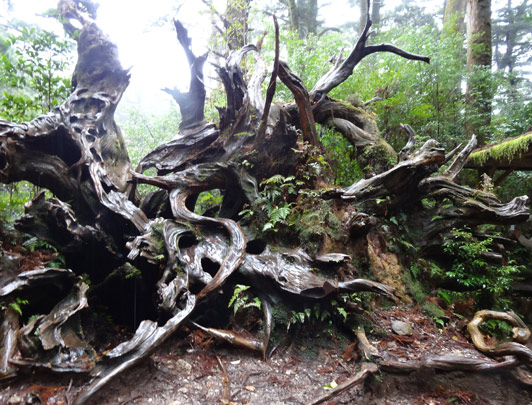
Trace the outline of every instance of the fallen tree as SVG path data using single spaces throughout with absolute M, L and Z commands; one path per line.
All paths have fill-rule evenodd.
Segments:
M 426 247 L 439 243 L 440 234 L 453 227 L 483 223 L 506 224 L 521 222 L 529 218 L 525 195 L 503 205 L 494 194 L 465 187 L 455 182 L 475 144 L 475 138 L 457 155 L 458 149 L 447 155 L 433 139 L 417 148 L 413 131 L 407 126 L 411 138 L 399 157 L 381 136 L 365 110 L 328 97 L 329 92 L 348 78 L 362 58 L 376 52 L 391 52 L 410 60 L 428 62 L 430 58 L 412 54 L 389 44 L 368 45 L 370 20 L 347 58 L 341 57 L 310 91 L 279 57 L 279 35 L 276 29 L 276 55 L 265 100 L 260 91 L 266 74 L 260 68 L 247 84 L 240 65 L 245 53 L 253 52 L 261 60 L 257 47 L 250 45 L 231 53 L 223 65 L 216 67 L 228 98 L 217 125 L 204 120 L 205 94 L 202 69 L 207 55 L 195 56 L 185 28 L 178 20 L 175 24 L 178 40 L 185 50 L 191 71 L 190 90 L 184 93 L 166 88 L 180 106 L 182 121 L 175 139 L 154 149 L 133 170 L 121 132 L 114 120 L 114 112 L 128 84 L 129 74 L 119 63 L 116 48 L 94 23 L 94 16 L 76 1 L 62 0 L 57 7 L 66 31 L 74 30 L 71 19 L 83 25 L 78 37 L 78 60 L 72 80 L 73 91 L 64 104 L 24 125 L 0 120 L 0 182 L 9 183 L 26 180 L 53 192 L 53 199 L 40 193 L 26 209 L 26 214 L 15 223 L 17 228 L 52 244 L 64 255 L 67 269 L 38 269 L 26 272 L 2 271 L 0 296 L 4 304 L 18 297 L 28 298 L 41 315 L 25 320 L 5 304 L 1 333 L 1 375 L 12 378 L 20 367 L 41 367 L 60 372 L 75 372 L 90 376 L 90 381 L 75 401 L 82 404 L 116 375 L 147 357 L 186 322 L 215 337 L 266 354 L 272 327 L 272 305 L 282 300 L 316 302 L 343 292 L 369 291 L 394 301 L 405 296 L 381 280 L 341 277 L 337 271 L 351 261 L 352 246 L 363 246 L 376 261 L 386 253 L 376 224 L 400 211 L 418 218 L 425 233 L 421 243 Z M 143 281 L 135 284 L 134 337 L 101 354 L 83 338 L 80 314 L 99 304 L 118 305 L 108 293 L 122 286 L 119 275 L 139 269 Z M 262 338 L 251 339 L 231 331 L 200 325 L 200 315 L 217 302 L 216 292 L 233 278 L 244 279 L 260 297 L 265 318 Z M 343 189 L 327 185 L 327 170 L 312 170 L 322 150 L 314 123 L 332 127 L 347 138 L 372 167 L 372 175 Z M 221 189 L 222 203 L 200 215 L 195 208 L 200 193 Z M 484 366 L 461 359 L 439 359 L 427 366 L 448 369 L 480 369 Z M 282 105 L 272 103 L 278 79 L 293 92 L 295 103 Z M 315 216 L 310 226 L 304 210 L 314 210 L 322 204 L 329 206 L 328 218 Z M 377 370 L 369 366 L 337 391 L 341 392 Z M 264 185 L 282 183 L 275 198 L 264 198 Z M 426 210 L 421 203 L 424 198 L 454 202 Z M 290 211 L 296 213 L 301 229 L 291 229 L 285 221 Z M 150 184 L 157 189 L 141 198 L 136 185 Z M 314 270 L 327 268 L 330 276 L 318 275 Z M 158 176 L 143 174 L 154 168 Z M 340 235 L 332 239 L 333 227 Z M 115 308 L 117 316 L 126 311 Z

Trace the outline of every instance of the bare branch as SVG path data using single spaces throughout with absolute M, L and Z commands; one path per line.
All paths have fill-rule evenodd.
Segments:
M 476 137 L 473 135 L 471 139 L 466 146 L 458 155 L 453 162 L 445 171 L 442 175 L 449 178 L 453 181 L 463 168 L 469 156 L 475 147 L 477 143 Z
M 309 96 L 308 92 L 300 78 L 291 71 L 285 62 L 281 61 L 279 64 L 279 77 L 282 81 L 291 91 L 294 95 L 297 106 L 298 107 L 301 119 L 301 127 L 304 139 L 314 146 L 318 146 L 319 142 L 315 126 L 315 123 Z
M 364 363 L 360 372 L 359 372 L 344 382 L 328 392 L 327 394 L 312 402 L 311 401 L 311 405 L 316 405 L 321 404 L 335 397 L 349 389 L 355 385 L 364 382 L 369 375 L 377 373 L 378 369 L 377 365 L 373 363 Z
M 416 143 L 415 137 L 416 135 L 413 129 L 407 124 L 400 124 L 401 128 L 409 135 L 409 138 L 406 144 L 401 150 L 398 155 L 398 162 L 403 161 L 409 159 L 409 158 L 412 154 L 415 147 Z
M 323 76 L 319 79 L 310 93 L 312 102 L 319 104 L 331 90 L 341 84 L 351 76 L 356 65 L 365 57 L 376 52 L 391 52 L 408 59 L 424 61 L 428 63 L 430 58 L 410 53 L 390 44 L 370 45 L 366 45 L 371 34 L 370 30 L 372 23 L 369 12 L 369 0 L 368 7 L 366 24 L 358 40 L 347 59 L 339 65 L 333 67 Z
M 425 62 L 430 64 L 430 57 L 420 55 L 408 52 L 402 49 L 391 44 L 384 43 L 380 44 L 367 46 L 365 48 L 363 57 L 367 56 L 373 53 L 380 52 L 388 52 L 393 53 L 407 59 L 412 60 L 416 60 Z
M 203 67 L 209 53 L 206 53 L 196 58 L 192 50 L 192 42 L 184 25 L 179 20 L 174 20 L 174 24 L 176 31 L 178 40 L 185 52 L 189 64 L 191 77 L 190 80 L 189 92 L 183 93 L 176 89 L 164 89 L 162 90 L 171 95 L 178 104 L 181 110 L 182 120 L 179 127 L 179 133 L 186 134 L 195 133 L 201 131 L 206 125 L 204 117 L 204 108 L 206 93 L 204 84 Z
M 269 84 L 267 90 L 263 113 L 261 121 L 255 141 L 255 146 L 259 145 L 263 142 L 266 131 L 269 114 L 271 105 L 276 88 L 276 84 L 279 68 L 279 27 L 276 16 L 273 16 L 274 23 L 275 29 L 275 55 L 273 69 Z
M 363 106 L 366 107 L 378 101 L 382 101 L 384 99 L 381 97 L 377 96 L 363 103 Z

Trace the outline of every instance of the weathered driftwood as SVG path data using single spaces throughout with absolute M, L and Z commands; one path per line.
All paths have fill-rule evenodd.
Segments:
M 476 348 L 485 353 L 493 355 L 507 355 L 511 354 L 519 357 L 525 356 L 529 364 L 532 360 L 532 352 L 524 346 L 530 338 L 531 332 L 521 319 L 514 312 L 502 312 L 487 310 L 483 310 L 477 312 L 472 320 L 468 323 L 467 330 Z M 513 339 L 516 341 L 512 343 L 505 343 L 497 345 L 490 345 L 486 343 L 482 334 L 478 328 L 481 324 L 490 319 L 495 319 L 504 321 L 510 324 L 513 329 Z M 516 352 L 510 353 L 514 347 Z

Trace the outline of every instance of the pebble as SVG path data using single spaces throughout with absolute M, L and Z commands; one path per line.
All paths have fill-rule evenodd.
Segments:
M 392 321 L 391 325 L 393 332 L 394 332 L 399 335 L 407 335 L 409 336 L 413 334 L 413 331 L 411 325 L 405 322 L 401 321 Z
M 192 365 L 190 364 L 186 361 L 182 359 L 178 359 L 175 364 L 175 369 L 179 374 L 190 375 L 192 371 Z
M 13 405 L 17 404 L 21 404 L 22 402 L 22 398 L 16 394 L 12 396 L 11 396 L 9 400 L 8 399 L 8 404 Z

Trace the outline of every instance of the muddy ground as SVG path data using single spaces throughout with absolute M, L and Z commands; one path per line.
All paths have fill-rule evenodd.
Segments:
M 326 394 L 328 390 L 356 373 L 363 361 L 352 343 L 343 336 L 303 324 L 290 334 L 290 338 L 270 350 L 269 361 L 264 361 L 260 355 L 216 342 L 198 331 L 186 330 L 170 339 L 145 362 L 125 372 L 103 389 L 92 399 L 91 404 L 148 404 L 152 405 L 211 404 L 309 404 Z M 334 404 L 532 404 L 532 393 L 518 384 L 509 372 L 488 373 L 452 372 L 425 370 L 404 374 L 393 374 L 382 370 L 362 383 L 324 403 Z M 373 327 L 367 331 L 369 341 L 379 352 L 381 361 L 409 361 L 447 354 L 451 354 L 474 358 L 483 358 L 466 339 L 452 318 L 442 330 L 435 327 L 433 320 L 421 313 L 418 307 L 395 307 L 374 311 L 372 315 Z M 0 391 L 0 404 L 71 404 L 87 380 L 75 375 L 54 375 L 41 370 L 33 370 L 30 374 L 22 375 L 13 380 L 1 382 Z M 413 333 L 409 336 L 402 336 L 392 332 L 391 323 L 394 319 L 404 321 L 412 325 Z

